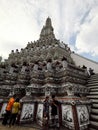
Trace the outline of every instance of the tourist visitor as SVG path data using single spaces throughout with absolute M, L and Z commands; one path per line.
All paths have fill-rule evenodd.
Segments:
M 49 124 L 48 126 L 49 122 L 48 124 L 49 120 L 49 104 L 50 106 L 49 100 L 49 96 L 45 96 L 47 97 L 45 98 L 43 106 L 44 106 L 43 111 L 43 130 L 47 130 L 49 128 Z
M 43 126 L 42 130 L 48 130 L 49 126 L 49 122 L 48 124 L 49 120 L 46 113 L 44 113 L 43 118 L 42 126 Z
M 11 127 L 11 125 L 14 126 L 16 119 L 16 118 L 18 114 L 20 109 L 20 105 L 19 100 L 21 99 L 17 98 L 16 99 L 12 107 L 12 109 L 9 123 L 9 127 Z
M 8 121 L 10 117 L 13 104 L 15 100 L 16 95 L 14 94 L 9 100 L 6 107 L 6 112 L 4 116 L 2 124 L 5 125 L 7 125 Z
M 91 68 L 89 68 L 89 71 L 90 75 L 94 75 L 95 74 L 93 69 Z
M 46 96 L 45 100 L 44 101 L 44 111 L 45 117 L 46 115 L 49 119 L 49 104 L 50 106 L 49 100 L 49 96 Z
M 59 123 L 59 104 L 58 100 L 55 99 L 55 95 L 52 95 L 51 108 L 51 114 L 52 126 L 58 128 L 58 130 L 60 126 Z

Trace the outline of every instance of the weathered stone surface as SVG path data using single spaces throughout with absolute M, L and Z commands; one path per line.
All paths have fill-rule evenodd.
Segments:
M 87 105 L 87 107 L 90 103 L 90 100 L 87 99 L 86 96 L 89 92 L 90 88 L 86 87 L 88 76 L 86 69 L 76 66 L 73 60 L 70 55 L 71 51 L 67 44 L 66 44 L 55 38 L 52 25 L 51 20 L 50 18 L 47 18 L 46 22 L 41 31 L 40 38 L 36 41 L 32 42 L 28 42 L 27 46 L 19 52 L 17 48 L 15 53 L 12 49 L 12 51 L 10 55 L 9 53 L 9 57 L 5 62 L 3 66 L 1 63 L 0 70 L 0 95 L 4 96 L 8 96 L 9 95 L 11 91 L 21 97 L 21 102 L 29 102 L 40 100 L 41 95 L 43 97 L 47 95 L 47 94 L 50 95 L 54 94 L 58 97 L 59 97 L 60 102 L 64 102 L 68 104 L 73 105 L 71 100 L 66 100 L 66 98 L 75 99 L 76 97 L 75 104 L 78 105 Z

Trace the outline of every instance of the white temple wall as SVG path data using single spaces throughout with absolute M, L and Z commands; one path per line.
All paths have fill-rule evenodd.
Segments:
M 74 53 L 71 53 L 71 57 L 72 57 L 76 65 L 82 67 L 84 65 L 88 68 L 86 69 L 92 68 L 96 74 L 97 72 L 98 74 L 98 62 L 96 62 L 92 60 L 86 58 Z

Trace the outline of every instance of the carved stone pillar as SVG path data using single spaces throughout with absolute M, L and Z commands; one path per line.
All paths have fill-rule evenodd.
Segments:
M 86 130 L 88 129 L 89 119 L 89 114 L 88 105 L 89 103 L 87 99 L 85 98 L 86 99 L 79 98 L 81 97 L 74 96 L 74 93 L 72 88 L 74 87 L 73 84 L 69 83 L 66 84 L 66 89 L 68 96 L 65 97 L 62 104 L 62 124 L 66 127 L 71 130 Z

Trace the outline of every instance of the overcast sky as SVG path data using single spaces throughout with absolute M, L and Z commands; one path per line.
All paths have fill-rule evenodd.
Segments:
M 13 50 L 19 49 L 26 47 L 27 43 L 31 41 L 38 40 L 42 27 L 45 23 L 46 19 L 49 16 L 51 18 L 53 27 L 54 27 L 54 32 L 57 39 L 59 39 L 70 46 L 72 50 L 81 55 L 96 61 L 98 62 L 98 0 L 0 0 L 0 54 L 3 58 L 7 58 L 12 49 Z

